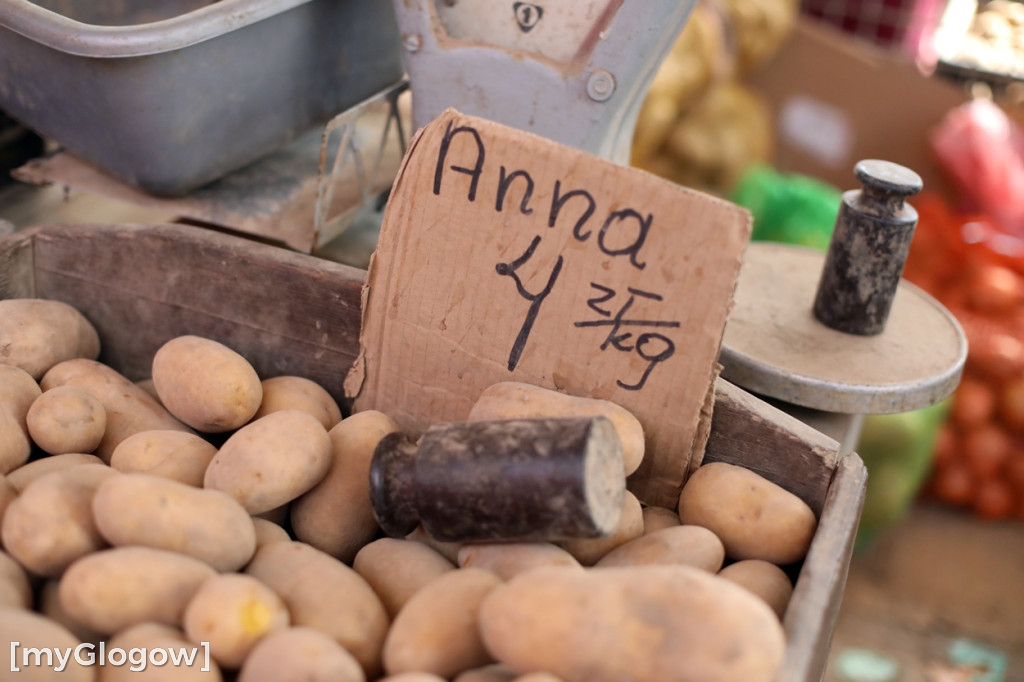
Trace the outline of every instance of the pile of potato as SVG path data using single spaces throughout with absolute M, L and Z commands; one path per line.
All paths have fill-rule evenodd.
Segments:
M 780 619 L 793 588 L 784 568 L 802 560 L 816 529 L 815 515 L 801 500 L 744 468 L 717 463 L 700 467 L 682 491 L 678 511 L 643 506 L 629 493 L 618 528 L 609 537 L 545 543 L 438 543 L 419 529 L 407 538 L 382 538 L 370 502 L 368 473 L 376 442 L 398 427 L 388 416 L 371 410 L 344 417 L 326 389 L 300 376 L 261 378 L 245 358 L 217 341 L 189 335 L 171 339 L 154 354 L 151 380 L 134 383 L 98 361 L 99 337 L 86 319 L 71 307 L 53 300 L 0 300 L 0 445 L 0 668 L 11 670 L 9 641 L 28 647 L 74 647 L 81 642 L 105 643 L 107 649 L 209 646 L 213 670 L 201 674 L 201 655 L 191 667 L 154 666 L 132 673 L 127 665 L 81 666 L 72 657 L 61 680 L 232 679 L 244 682 L 304 680 L 418 682 L 772 681 L 783 659 L 785 644 Z M 501 384 L 486 392 L 473 418 L 608 413 L 630 451 L 623 475 L 639 466 L 643 453 L 635 419 L 610 403 L 567 396 L 522 384 Z M 52 668 L 23 666 L 18 680 L 51 679 Z

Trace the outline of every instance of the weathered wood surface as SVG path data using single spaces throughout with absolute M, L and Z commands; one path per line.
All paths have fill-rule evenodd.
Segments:
M 702 463 L 721 462 L 745 466 L 803 499 L 820 517 L 838 460 L 839 443 L 768 403 L 720 378 L 716 384 L 712 424 Z
M 134 380 L 149 378 L 153 353 L 168 339 L 187 333 L 210 337 L 235 349 L 249 360 L 263 378 L 298 373 L 320 383 L 338 400 L 344 400 L 342 382 L 358 351 L 361 292 L 365 271 L 212 231 L 177 225 L 163 225 L 146 227 L 58 225 L 32 229 L 16 234 L 15 243 L 0 250 L 0 271 L 10 275 L 0 292 L 4 297 L 34 292 L 37 297 L 59 299 L 77 307 L 98 329 L 102 347 L 101 359 Z M 31 267 L 26 267 L 24 245 L 31 240 Z
M 134 380 L 148 377 L 153 354 L 168 338 L 187 333 L 204 335 L 230 345 L 248 358 L 263 377 L 299 373 L 321 383 L 338 399 L 343 401 L 342 382 L 358 351 L 361 295 L 365 271 L 225 234 L 183 225 L 130 226 L 54 225 L 26 230 L 0 240 L 0 297 L 33 296 L 63 300 L 79 308 L 97 326 L 103 346 L 101 359 Z M 819 682 L 824 671 L 864 497 L 867 472 L 855 454 L 837 461 L 837 442 L 724 380 L 716 382 L 713 420 L 704 461 L 722 461 L 746 466 L 803 498 L 820 515 L 818 531 L 802 568 L 784 624 L 788 639 L 787 658 L 777 682 Z
M 782 669 L 776 678 L 777 682 L 816 682 L 822 678 L 827 664 L 833 634 L 843 595 L 866 489 L 867 471 L 858 455 L 851 453 L 840 460 L 827 496 L 814 539 L 800 571 L 791 600 L 783 621 L 787 639 L 787 651 Z

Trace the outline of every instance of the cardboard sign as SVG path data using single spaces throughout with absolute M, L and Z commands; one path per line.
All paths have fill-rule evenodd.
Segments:
M 634 412 L 647 434 L 644 464 L 629 480 L 630 489 L 645 503 L 674 507 L 693 452 L 702 453 L 710 417 L 708 396 L 717 373 L 716 360 L 750 224 L 749 213 L 736 205 L 675 185 L 640 170 L 619 166 L 531 134 L 448 110 L 414 137 L 395 182 L 364 291 L 361 354 L 345 384 L 357 410 L 378 409 L 415 434 L 435 422 L 464 420 L 483 389 L 500 381 L 521 381 L 576 395 L 611 400 Z

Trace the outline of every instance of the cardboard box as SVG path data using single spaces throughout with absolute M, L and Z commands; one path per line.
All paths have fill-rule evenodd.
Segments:
M 945 79 L 925 76 L 904 53 L 884 50 L 837 30 L 805 20 L 799 23 L 793 35 L 772 60 L 748 79 L 749 85 L 766 99 L 774 115 L 776 139 L 775 165 L 778 170 L 816 177 L 844 191 L 859 186 L 853 174 L 854 165 L 862 159 L 877 158 L 899 163 L 920 174 L 926 190 L 948 193 L 952 189 L 930 153 L 926 135 L 948 111 L 968 100 L 968 92 Z

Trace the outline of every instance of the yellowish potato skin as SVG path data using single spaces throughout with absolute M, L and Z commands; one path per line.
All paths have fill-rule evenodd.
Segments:
M 97 490 L 92 502 L 93 519 L 102 536 L 113 546 L 147 546 L 188 555 L 207 563 L 220 573 L 238 570 L 251 559 L 256 547 L 255 529 L 247 511 L 230 496 L 217 490 L 199 489 L 167 478 L 138 473 L 120 474 L 108 480 Z
M 27 575 L 23 567 L 4 551 L 0 550 L 0 609 L 6 608 L 15 609 L 32 609 L 32 589 Z
M 56 363 L 74 358 L 94 359 L 99 356 L 100 346 L 97 331 L 82 314 L 70 305 L 56 300 L 34 299 L 0 299 L 0 363 L 19 367 L 37 380 Z
M 237 678 L 238 682 L 365 682 L 366 677 L 358 661 L 337 642 L 321 632 L 308 627 L 294 627 L 269 634 L 256 645 L 244 663 Z
M 69 615 L 64 609 L 59 596 L 59 579 L 48 579 L 39 590 L 39 595 L 37 611 L 48 618 L 64 627 L 76 637 L 83 642 L 99 643 L 104 637 L 80 623 Z
M 42 394 L 34 401 L 27 414 L 26 421 L 28 432 L 34 443 L 51 455 L 70 453 L 90 453 L 99 445 L 106 428 L 106 413 L 99 401 L 80 389 L 72 386 L 59 386 Z
M 0 527 L 2 527 L 2 521 L 9 504 L 17 497 L 19 492 L 17 488 L 12 484 L 7 476 L 0 474 Z
M 642 512 L 644 523 L 644 534 L 648 534 L 662 529 L 680 525 L 680 521 L 677 513 L 671 510 L 661 507 L 645 507 Z
M 584 566 L 593 566 L 603 557 L 617 547 L 643 535 L 644 526 L 641 503 L 631 492 L 626 491 L 622 516 L 619 525 L 611 535 L 601 538 L 571 539 L 558 543 L 564 548 Z
M 444 574 L 415 594 L 396 615 L 384 645 L 384 669 L 388 674 L 420 672 L 432 673 L 449 680 L 462 672 L 494 662 L 494 658 L 484 646 L 479 633 L 479 611 L 484 599 L 503 582 L 494 573 L 478 568 L 464 568 Z
M 13 365 L 0 364 L 0 474 L 8 473 L 26 462 L 31 454 L 31 442 L 28 432 L 26 417 L 32 404 L 41 394 L 41 389 L 31 375 L 22 369 Z
M 495 589 L 485 601 L 480 612 L 480 627 L 484 642 L 498 660 L 521 672 L 547 671 L 568 682 L 615 682 L 628 679 L 634 682 L 772 682 L 781 666 L 786 648 L 781 624 L 768 606 L 742 588 L 707 572 L 687 566 L 641 566 L 577 571 L 561 567 L 540 568 L 521 575 Z
M 718 575 L 722 578 L 729 580 L 747 589 L 767 603 L 781 620 L 792 596 L 793 586 L 787 574 L 780 568 L 774 564 L 760 560 L 742 560 L 734 563 L 722 569 Z
M 329 555 L 301 542 L 280 542 L 261 547 L 244 571 L 266 584 L 282 598 L 288 607 L 293 625 L 310 627 L 330 636 L 357 659 L 370 679 L 374 679 L 380 670 L 381 652 L 389 623 L 388 615 L 381 601 L 368 583 L 354 570 Z
M 176 626 L 180 625 L 187 604 L 203 582 L 216 573 L 209 565 L 186 555 L 145 547 L 122 547 L 100 551 L 81 558 L 69 567 L 60 579 L 59 596 L 67 615 L 102 635 L 112 634 L 141 623 L 153 622 Z
M 495 574 L 503 580 L 508 580 L 520 573 L 541 566 L 558 565 L 582 568 L 577 560 L 565 550 L 551 543 L 511 543 L 468 543 L 463 545 L 459 552 L 459 567 L 464 568 L 472 567 L 487 570 Z
M 48 474 L 87 464 L 105 465 L 102 459 L 92 454 L 72 453 L 66 453 L 42 458 L 27 463 L 10 472 L 7 476 L 7 480 L 17 492 L 23 491 L 34 481 Z
M 331 465 L 332 453 L 330 437 L 321 424 L 307 413 L 297 410 L 287 410 L 273 413 L 252 422 L 234 433 L 221 447 L 208 466 L 204 478 L 204 487 L 226 492 L 240 502 L 251 515 L 268 511 L 294 500 L 321 481 Z
M 196 487 L 202 487 L 206 469 L 218 451 L 216 447 L 194 433 L 174 430 L 151 430 L 137 433 L 126 438 L 114 449 L 110 461 L 111 466 L 120 471 L 145 473 L 164 477 Z
M 57 364 L 46 373 L 40 383 L 43 390 L 47 391 L 58 386 L 72 386 L 82 389 L 100 402 L 106 412 L 107 426 L 103 438 L 93 453 L 108 463 L 116 446 L 130 435 L 143 431 L 164 429 L 186 431 L 191 430 L 175 418 L 158 402 L 142 389 L 113 369 L 98 362 L 84 359 L 74 359 Z
M 262 401 L 253 418 L 257 419 L 270 413 L 287 409 L 298 409 L 307 412 L 318 419 L 328 432 L 342 420 L 341 411 L 337 403 L 327 390 L 317 383 L 305 377 L 287 375 L 263 379 L 262 384 Z
M 115 635 L 106 645 L 106 652 L 110 652 L 113 648 L 120 648 L 128 652 L 134 649 L 147 649 L 146 667 L 142 670 L 132 671 L 129 662 L 121 666 L 106 665 L 100 668 L 97 682 L 221 682 L 223 676 L 215 660 L 209 660 L 209 672 L 201 671 L 207 662 L 204 649 L 199 648 L 191 665 L 174 665 L 170 663 L 160 666 L 154 666 L 149 663 L 148 654 L 152 649 L 158 649 L 190 652 L 198 647 L 194 644 L 186 641 L 178 629 L 157 623 L 143 623 L 131 627 Z
M 629 475 L 638 469 L 643 459 L 645 444 L 643 429 L 636 417 L 626 409 L 610 401 L 568 395 L 554 390 L 519 382 L 500 382 L 485 389 L 471 409 L 467 419 L 471 421 L 503 419 L 581 416 L 606 416 L 616 428 L 622 443 L 625 475 Z
M 563 682 L 561 679 L 547 672 L 537 672 L 524 675 L 514 678 L 513 682 Z
M 723 541 L 727 556 L 735 560 L 760 559 L 782 566 L 804 558 L 818 526 L 813 511 L 798 497 L 744 467 L 717 462 L 699 467 L 684 486 L 679 499 L 679 516 L 683 523 L 703 526 L 713 531 Z
M 479 628 L 479 610 L 486 597 L 501 583 L 501 579 L 491 572 L 473 568 L 468 568 L 444 574 L 427 585 L 412 596 L 395 618 L 384 646 L 383 657 L 385 670 L 390 674 L 419 671 L 433 673 L 448 679 L 464 671 L 491 663 L 493 659 L 480 637 Z
M 96 673 L 96 668 L 80 665 L 75 659 L 74 650 L 82 643 L 63 627 L 39 614 L 25 610 L 0 607 L 0 641 L 4 642 L 0 656 L 0 670 L 7 678 L 21 682 L 49 682 L 56 677 L 62 682 L 94 682 Z M 32 648 L 45 649 L 58 648 L 62 653 L 71 648 L 71 656 L 67 658 L 65 670 L 58 674 L 53 668 L 60 665 L 54 656 L 49 667 L 46 657 L 42 657 L 42 665 L 36 666 L 32 655 L 26 663 L 24 656 L 25 651 Z M 12 662 L 12 642 L 20 642 L 14 652 L 14 659 Z
M 152 379 L 161 403 L 177 418 L 198 431 L 209 433 L 220 433 L 237 429 L 248 422 L 259 408 L 263 396 L 260 378 L 250 363 L 241 355 L 227 346 L 214 340 L 192 335 L 184 335 L 169 340 L 159 348 L 154 356 L 152 367 Z
M 386 415 L 378 411 L 369 410 L 354 414 L 341 421 L 329 431 L 329 435 L 333 454 L 328 472 L 318 484 L 292 503 L 290 510 L 291 526 L 297 538 L 347 563 L 351 563 L 360 548 L 374 538 L 379 528 L 370 500 L 369 485 L 369 471 L 375 447 L 384 436 L 398 430 L 398 425 Z
M 52 577 L 58 576 L 74 561 L 105 546 L 105 542 L 95 525 L 91 509 L 92 499 L 102 483 L 112 477 L 118 476 L 117 472 L 102 464 L 87 464 L 48 474 L 33 482 L 9 506 L 4 516 L 0 537 L 5 548 L 19 563 L 37 575 Z
M 722 567 L 725 556 L 725 550 L 722 541 L 711 531 L 701 526 L 687 525 L 679 525 L 641 536 L 614 549 L 597 562 L 597 567 L 629 566 L 659 564 L 679 564 L 692 566 L 716 574 Z
M 390 538 L 381 538 L 366 545 L 356 554 L 352 568 L 367 581 L 381 600 L 392 619 L 412 596 L 426 585 L 446 573 L 455 570 L 455 566 L 447 559 L 425 544 L 409 540 Z
M 288 542 L 292 540 L 287 531 L 279 525 L 263 518 L 254 517 L 252 518 L 256 540 L 256 546 L 257 550 L 262 546 L 276 542 Z
M 391 675 L 380 679 L 379 682 L 445 682 L 444 678 L 429 673 L 415 672 L 409 673 L 402 673 L 395 675 Z
M 270 633 L 287 628 L 291 622 L 288 609 L 279 596 L 257 579 L 244 574 L 222 574 L 210 578 L 204 582 L 188 604 L 183 617 L 183 628 L 187 639 L 195 645 L 208 641 L 212 657 L 224 668 L 233 669 L 240 667 L 244 659 L 261 638 Z

